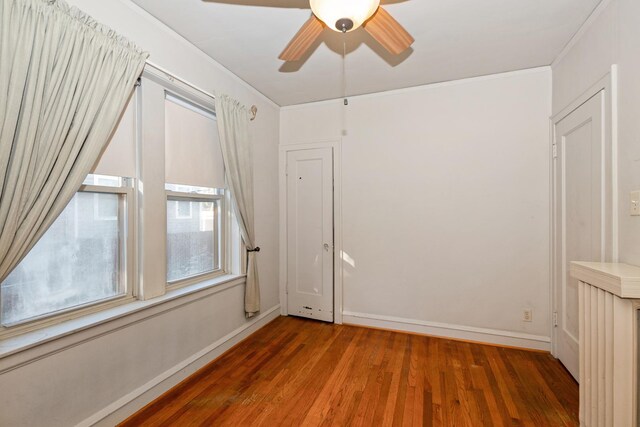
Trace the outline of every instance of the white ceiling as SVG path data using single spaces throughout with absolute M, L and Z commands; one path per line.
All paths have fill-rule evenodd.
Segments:
M 297 63 L 284 63 L 276 58 L 309 16 L 308 0 L 132 0 L 137 4 L 179 33 L 206 53 L 281 106 L 342 97 L 342 42 L 346 41 L 347 94 L 352 95 L 376 92 L 540 66 L 549 65 L 596 7 L 601 0 L 382 0 L 385 7 L 416 39 L 411 49 L 396 57 L 388 54 L 362 29 L 343 35 L 326 29 L 309 54 Z

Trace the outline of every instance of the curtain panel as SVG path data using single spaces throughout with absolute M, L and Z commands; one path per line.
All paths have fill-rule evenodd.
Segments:
M 237 218 L 241 234 L 247 250 L 247 273 L 245 295 L 245 313 L 247 318 L 255 316 L 260 310 L 260 294 L 256 255 L 260 248 L 256 247 L 254 221 L 253 176 L 253 163 L 252 150 L 249 132 L 249 113 L 246 107 L 226 95 L 217 94 L 215 99 L 218 128 L 227 182 L 230 188 L 232 204 Z
M 148 55 L 111 30 L 101 25 L 75 7 L 69 7 L 63 0 L 0 0 L 0 281 L 4 280 L 55 220 L 76 192 L 100 156 L 116 126 L 130 96 Z

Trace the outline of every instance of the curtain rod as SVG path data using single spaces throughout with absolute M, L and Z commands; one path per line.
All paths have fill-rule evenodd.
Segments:
M 173 79 L 177 80 L 193 89 L 198 91 L 214 99 L 216 98 L 214 94 L 204 90 L 198 86 L 182 78 L 177 76 L 166 69 L 148 60 L 147 59 L 146 64 L 164 73 Z M 250 108 L 250 120 L 252 121 L 256 118 L 257 112 L 257 106 L 253 104 Z

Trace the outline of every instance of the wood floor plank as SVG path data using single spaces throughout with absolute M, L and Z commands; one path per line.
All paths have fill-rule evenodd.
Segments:
M 537 352 L 350 326 L 336 325 L 291 317 L 280 317 L 123 422 L 121 426 L 368 426 L 376 425 L 393 426 L 578 426 L 578 386 L 561 364 L 547 353 Z

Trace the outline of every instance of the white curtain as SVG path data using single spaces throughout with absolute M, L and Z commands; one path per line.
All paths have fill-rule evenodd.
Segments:
M 243 240 L 248 251 L 246 287 L 245 292 L 245 311 L 247 318 L 255 316 L 260 310 L 260 295 L 256 254 L 261 249 L 255 246 L 253 190 L 253 164 L 251 144 L 249 134 L 249 113 L 246 107 L 225 95 L 216 94 L 216 113 L 227 182 L 230 188 L 233 208 L 237 218 Z
M 117 123 L 144 65 L 147 55 L 130 43 L 77 9 L 69 6 L 61 0 L 0 0 L 0 282 L 4 279 L 28 252 L 66 206 L 98 159 Z

